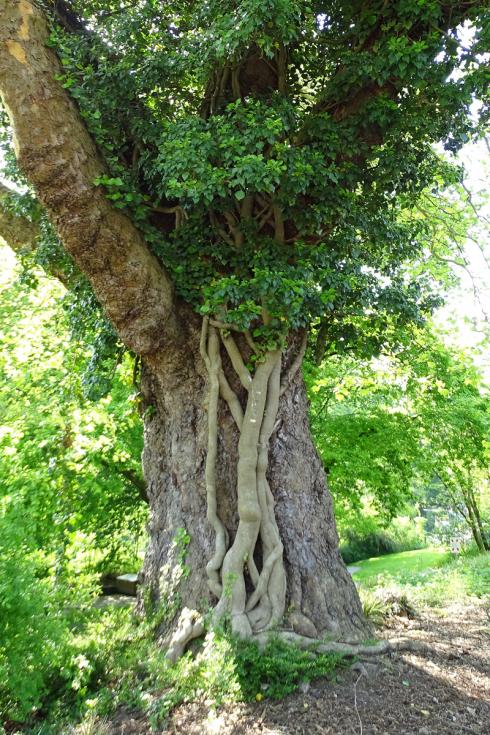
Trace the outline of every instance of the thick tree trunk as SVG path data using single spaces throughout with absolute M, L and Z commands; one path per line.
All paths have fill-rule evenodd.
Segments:
M 218 557 L 213 528 L 208 519 L 208 499 L 216 497 L 219 515 L 233 544 L 221 561 L 226 574 L 221 578 L 222 601 L 226 602 L 226 583 L 234 576 L 240 577 L 241 589 L 234 583 L 232 606 L 248 593 L 250 608 L 241 611 L 247 620 L 261 607 L 250 600 L 261 589 L 260 604 L 273 606 L 275 592 L 282 615 L 286 580 L 285 622 L 304 635 L 356 639 L 368 633 L 355 588 L 339 556 L 331 500 L 320 463 L 309 435 L 304 387 L 298 373 L 281 399 L 276 424 L 276 400 L 279 393 L 277 351 L 270 352 L 249 381 L 247 410 L 234 418 L 220 400 L 218 416 L 218 454 L 212 468 L 206 457 L 215 437 L 208 433 L 207 410 L 209 376 L 203 359 L 217 335 L 208 329 L 209 340 L 200 343 L 200 319 L 189 313 L 180 316 L 169 277 L 129 218 L 111 206 L 102 190 L 93 183 L 106 170 L 75 106 L 56 78 L 61 71 L 55 55 L 46 45 L 48 30 L 39 8 L 30 0 L 0 0 L 0 94 L 11 121 L 19 165 L 34 187 L 64 245 L 93 286 L 95 294 L 126 345 L 144 358 L 145 447 L 144 466 L 152 512 L 149 547 L 144 573 L 145 588 L 156 601 L 171 601 L 171 612 L 185 606 L 202 610 L 210 603 L 208 560 Z M 245 396 L 225 354 L 221 362 L 233 389 L 240 394 L 245 409 Z M 262 596 L 267 575 L 261 574 L 262 540 L 271 583 Z M 11 232 L 11 219 L 0 216 L 0 231 Z M 285 567 L 275 574 L 276 555 L 282 551 Z M 237 510 L 237 464 L 241 497 L 240 519 Z M 273 517 L 269 484 L 275 503 L 275 513 L 281 541 Z M 240 458 L 236 417 L 242 425 Z M 264 617 L 255 617 L 253 631 L 263 626 Z M 188 571 L 178 576 L 184 554 Z M 249 576 L 255 577 L 255 593 L 242 587 L 253 584 Z M 249 545 L 233 543 L 240 534 Z M 268 481 L 264 476 L 269 446 Z M 185 529 L 191 539 L 187 545 L 181 529 Z M 18 236 L 29 241 L 31 232 Z M 226 345 L 233 342 L 223 334 Z
M 199 354 L 199 323 L 187 321 L 186 348 L 147 360 L 143 372 L 142 387 L 145 409 L 145 447 L 143 461 L 151 509 L 150 540 L 143 573 L 143 597 L 166 606 L 173 600 L 176 609 L 185 606 L 202 611 L 217 602 L 208 589 L 206 565 L 214 554 L 215 544 L 214 532 L 206 517 L 205 461 L 207 448 L 207 374 Z M 331 496 L 327 489 L 324 472 L 310 435 L 304 384 L 299 372 L 281 399 L 276 429 L 271 439 L 268 478 L 275 500 L 275 511 L 283 545 L 287 584 L 285 625 L 305 635 L 319 637 L 327 635 L 348 640 L 363 639 L 369 632 L 354 585 L 340 557 Z M 238 432 L 226 406 L 220 400 L 217 475 L 217 498 L 219 514 L 233 540 L 238 524 L 236 496 Z M 182 528 L 190 538 L 184 550 Z M 182 575 L 182 558 L 184 551 L 187 571 Z M 259 570 L 262 559 L 255 558 Z

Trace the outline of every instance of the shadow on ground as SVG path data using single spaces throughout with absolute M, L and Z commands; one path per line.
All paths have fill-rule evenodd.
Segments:
M 318 680 L 280 702 L 264 701 L 259 703 L 228 705 L 213 713 L 205 702 L 181 706 L 174 712 L 165 728 L 158 731 L 163 735 L 241 735 L 256 733 L 267 735 L 348 735 L 352 733 L 362 735 L 490 735 L 490 622 L 488 605 L 476 602 L 473 607 L 453 606 L 439 615 L 432 611 L 413 620 L 396 619 L 384 633 L 388 637 L 404 636 L 427 643 L 428 651 L 413 653 L 398 653 L 367 662 L 359 662 L 352 668 L 341 672 L 336 681 Z M 151 732 L 145 719 L 121 711 L 111 724 L 110 735 L 146 735 Z

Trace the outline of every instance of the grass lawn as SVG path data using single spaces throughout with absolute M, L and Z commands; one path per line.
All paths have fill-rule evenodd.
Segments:
M 371 594 L 382 596 L 387 592 L 406 596 L 413 604 L 433 607 L 443 607 L 454 602 L 470 602 L 470 598 L 475 597 L 490 601 L 490 552 L 465 554 L 455 557 L 444 549 L 430 548 L 377 557 L 360 561 L 354 565 L 360 569 L 352 575 L 361 593 L 367 600 Z
M 430 568 L 437 568 L 451 561 L 452 555 L 444 549 L 438 548 L 428 548 L 375 557 L 352 564 L 360 569 L 353 574 L 354 581 L 364 584 L 372 582 L 380 575 L 393 578 L 393 582 L 401 580 Z

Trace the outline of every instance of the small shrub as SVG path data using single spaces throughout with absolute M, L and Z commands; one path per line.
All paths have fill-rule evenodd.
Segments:
M 341 663 L 342 657 L 335 654 L 316 654 L 287 644 L 278 638 L 272 640 L 261 650 L 257 644 L 244 641 L 235 641 L 235 665 L 242 695 L 245 700 L 255 699 L 258 693 L 274 699 L 279 699 L 294 691 L 302 681 L 309 681 L 332 673 Z
M 349 564 L 367 558 L 399 552 L 398 543 L 385 531 L 377 530 L 364 535 L 348 531 L 345 535 L 346 541 L 342 543 L 340 550 L 344 563 Z
M 376 626 L 381 626 L 384 622 L 389 613 L 389 607 L 381 597 L 369 589 L 360 589 L 360 596 L 364 614 L 366 618 Z
M 12 506 L 0 518 L 0 711 L 6 720 L 23 722 L 54 697 L 59 697 L 62 692 L 69 692 L 72 699 L 84 693 L 85 664 L 83 656 L 77 659 L 78 653 L 73 646 L 74 631 L 84 623 L 96 589 L 94 578 L 82 563 L 83 550 L 79 538 L 73 549 L 66 548 L 64 568 L 55 569 L 54 559 L 27 546 L 24 537 L 29 517 Z
M 427 545 L 422 521 L 402 517 L 392 520 L 388 530 L 379 527 L 374 516 L 367 516 L 363 521 L 358 523 L 354 528 L 348 528 L 342 533 L 340 550 L 342 558 L 347 565 L 368 558 L 406 551 L 420 549 Z
M 2 535 L 0 539 L 0 649 L 0 710 L 6 719 L 23 721 L 31 711 L 40 705 L 49 685 L 49 680 L 62 665 L 66 652 L 68 630 L 53 602 L 51 579 L 45 576 L 46 570 L 42 560 L 38 555 L 26 550 L 12 528 L 2 527 Z
M 375 590 L 360 588 L 360 596 L 365 616 L 376 626 L 381 626 L 391 617 L 403 617 L 411 619 L 416 617 L 416 611 L 405 593 L 392 588 L 382 588 Z
M 79 724 L 70 728 L 67 735 L 110 735 L 111 730 L 109 724 L 105 721 L 92 713 L 88 713 L 90 714 Z

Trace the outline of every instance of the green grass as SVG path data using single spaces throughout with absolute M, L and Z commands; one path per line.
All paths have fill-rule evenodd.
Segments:
M 425 606 L 442 608 L 454 602 L 470 604 L 472 599 L 477 598 L 490 601 L 490 553 L 468 553 L 455 558 L 449 553 L 435 549 L 405 552 L 362 561 L 357 564 L 360 568 L 353 576 L 360 589 L 360 593 L 369 599 L 370 595 L 382 600 L 388 596 L 404 597 L 408 602 L 416 607 Z
M 359 571 L 355 572 L 353 577 L 356 582 L 370 586 L 380 575 L 392 577 L 395 582 L 406 578 L 430 568 L 437 568 L 447 563 L 452 559 L 451 554 L 444 549 L 434 548 L 424 549 L 404 552 L 376 557 L 354 563 L 353 566 L 359 567 Z

